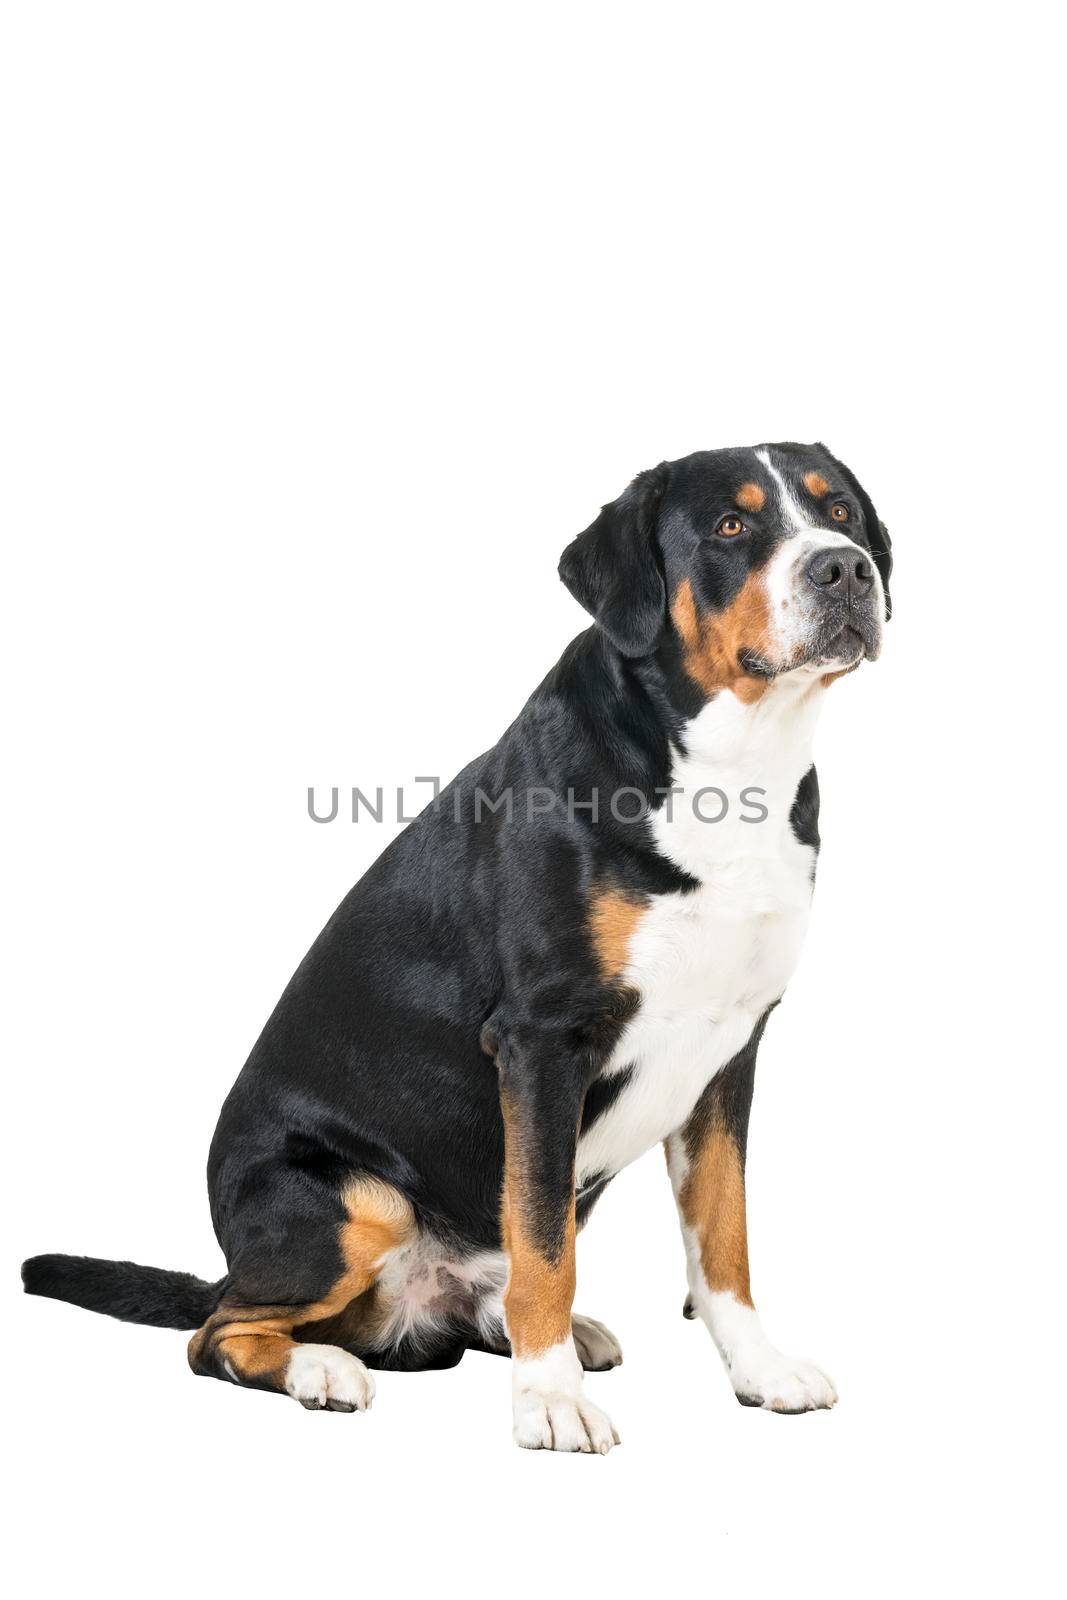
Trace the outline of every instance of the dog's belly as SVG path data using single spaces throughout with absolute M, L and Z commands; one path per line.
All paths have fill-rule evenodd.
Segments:
M 385 1255 L 376 1287 L 376 1325 L 373 1337 L 377 1348 L 395 1346 L 407 1338 L 442 1332 L 449 1327 L 463 1327 L 491 1339 L 499 1337 L 503 1322 L 502 1295 L 508 1267 L 503 1253 L 496 1251 L 467 1254 L 451 1249 L 423 1230 L 405 1245 Z
M 625 980 L 641 994 L 640 1006 L 615 1048 L 603 1074 L 608 1080 L 621 1074 L 621 1090 L 580 1138 L 576 1172 L 578 1189 L 600 1177 L 612 1176 L 683 1125 L 709 1081 L 745 1046 L 763 1013 L 781 997 L 798 958 L 807 923 L 811 878 L 789 873 L 771 895 L 754 897 L 758 909 L 741 916 L 733 896 L 711 888 L 660 898 L 642 921 L 633 939 Z

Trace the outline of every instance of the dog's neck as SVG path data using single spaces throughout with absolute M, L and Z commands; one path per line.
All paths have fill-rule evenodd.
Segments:
M 739 769 L 748 764 L 754 771 L 769 764 L 779 771 L 785 757 L 790 768 L 799 766 L 801 776 L 811 764 L 811 753 L 817 719 L 824 703 L 828 680 L 807 667 L 767 679 L 747 676 L 709 696 L 697 691 L 676 652 L 667 651 L 639 662 L 635 672 L 665 729 L 676 760 L 679 754 L 707 769 L 719 764 Z
M 699 692 L 677 662 L 661 654 L 634 660 L 623 657 L 595 627 L 574 641 L 537 694 L 563 697 L 574 715 L 565 724 L 559 749 L 565 772 L 573 767 L 576 753 L 595 742 L 600 770 L 609 772 L 615 784 L 642 788 L 654 809 L 660 804 L 664 787 L 682 781 L 687 789 L 726 781 L 760 786 L 773 781 L 777 793 L 797 784 L 811 765 L 814 731 L 827 688 L 821 677 L 804 669 L 766 682 L 758 696 L 747 696 L 748 680 L 739 685 L 740 693 L 727 688 L 709 697 Z
M 816 675 L 801 669 L 770 682 L 759 699 L 747 700 L 728 688 L 709 699 L 695 714 L 686 719 L 671 742 L 678 744 L 689 758 L 706 766 L 717 762 L 736 766 L 747 761 L 757 765 L 779 761 L 788 752 L 794 762 L 802 762 L 804 772 L 810 764 L 814 732 L 825 697 L 825 683 Z
M 772 682 L 758 700 L 748 702 L 726 689 L 715 696 L 685 724 L 671 744 L 669 783 L 671 805 L 655 809 L 649 822 L 659 851 L 698 883 L 721 889 L 742 880 L 752 888 L 748 873 L 753 862 L 792 860 L 796 848 L 794 810 L 803 780 L 813 765 L 813 736 L 826 688 L 815 675 L 806 674 Z M 801 874 L 798 904 L 805 903 L 807 877 Z

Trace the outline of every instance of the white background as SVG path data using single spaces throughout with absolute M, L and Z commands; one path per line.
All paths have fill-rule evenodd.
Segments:
M 1050 45 L 1033 6 L 206 5 L 7 4 L 2 39 L 4 522 L 7 1199 L 5 1416 L 19 1499 L 9 1557 L 27 1564 L 19 1593 L 449 1592 L 939 1593 L 945 1586 L 1051 1593 L 1050 1520 L 1064 1386 L 1052 1187 L 1061 1159 L 1059 800 L 1048 749 L 1061 749 L 1062 470 Z M 627 1364 L 589 1383 L 624 1435 L 609 1459 L 522 1454 L 511 1445 L 507 1363 L 473 1355 L 448 1374 L 382 1376 L 370 1416 L 309 1415 L 287 1401 L 192 1379 L 180 1334 L 132 1328 L 17 1293 L 17 1259 L 55 1248 L 219 1273 L 202 1172 L 217 1107 L 304 948 L 393 830 L 307 820 L 306 786 L 392 785 L 455 769 L 496 739 L 584 618 L 554 576 L 559 551 L 639 469 L 697 448 L 780 438 L 824 439 L 857 470 L 896 539 L 895 608 L 884 659 L 831 690 L 819 737 L 824 849 L 810 941 L 760 1056 L 749 1177 L 754 1287 L 771 1337 L 827 1366 L 842 1394 L 836 1412 L 788 1419 L 737 1407 L 705 1332 L 680 1318 L 685 1271 L 661 1155 L 653 1153 L 613 1185 L 579 1247 L 579 1304 L 621 1335 Z

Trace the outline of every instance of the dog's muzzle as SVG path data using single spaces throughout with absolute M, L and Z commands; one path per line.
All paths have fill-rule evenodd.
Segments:
M 837 544 L 816 550 L 804 570 L 809 592 L 815 603 L 815 634 L 813 654 L 820 659 L 852 664 L 864 658 L 875 660 L 880 650 L 882 599 L 874 567 L 866 553 L 854 545 Z

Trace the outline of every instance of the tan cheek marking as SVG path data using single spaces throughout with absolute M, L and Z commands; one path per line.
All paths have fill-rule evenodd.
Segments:
M 815 498 L 821 498 L 827 495 L 830 487 L 827 481 L 821 474 L 813 471 L 804 475 L 804 485 Z
M 679 1193 L 682 1215 L 699 1239 L 703 1274 L 708 1287 L 714 1292 L 730 1291 L 743 1304 L 752 1305 L 749 1273 L 744 1179 L 739 1149 L 730 1134 L 719 1125 L 713 1125 L 703 1143 L 690 1157 L 690 1169 Z
M 671 608 L 672 618 L 682 642 L 685 670 L 692 680 L 709 696 L 729 688 L 745 703 L 752 703 L 766 693 L 767 680 L 746 675 L 738 662 L 742 650 L 750 650 L 772 659 L 769 601 L 762 575 L 754 572 L 746 581 L 731 606 L 722 612 L 700 617 L 697 612 L 690 581 L 686 579 L 678 586 Z
M 504 1248 L 508 1257 L 509 1273 L 503 1299 L 508 1333 L 515 1357 L 532 1360 L 569 1338 L 571 1331 L 571 1318 L 576 1282 L 575 1251 L 575 1196 L 571 1190 L 562 1248 L 556 1261 L 549 1258 L 532 1240 L 527 1221 L 535 1201 L 521 1128 L 510 1115 L 506 1094 L 501 1100 L 506 1132 L 504 1186 L 501 1217 Z
M 741 509 L 751 512 L 759 512 L 765 504 L 765 492 L 757 483 L 749 481 L 741 485 L 735 496 L 735 502 Z
M 628 961 L 630 943 L 645 909 L 644 903 L 630 898 L 617 891 L 606 890 L 595 892 L 591 901 L 589 917 L 594 949 L 602 974 L 607 981 L 618 978 L 625 969 Z

